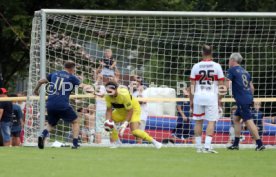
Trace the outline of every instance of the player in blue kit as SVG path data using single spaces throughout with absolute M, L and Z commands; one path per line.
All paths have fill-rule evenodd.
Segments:
M 39 80 L 35 89 L 34 92 L 35 95 L 39 95 L 39 89 L 42 84 L 48 83 L 47 94 L 48 92 L 48 100 L 46 105 L 48 116 L 48 128 L 44 129 L 42 133 L 38 138 L 38 147 L 43 150 L 45 140 L 49 133 L 58 122 L 60 118 L 67 122 L 72 123 L 73 143 L 72 149 L 77 149 L 79 146 L 78 142 L 79 128 L 79 123 L 77 115 L 69 103 L 69 97 L 73 89 L 77 86 L 82 87 L 87 86 L 83 84 L 80 84 L 80 80 L 74 75 L 75 71 L 75 63 L 71 61 L 67 61 L 64 65 L 64 70 L 55 72 L 48 75 L 47 79 L 43 79 Z
M 258 133 L 258 130 L 252 119 L 251 109 L 253 101 L 254 86 L 250 75 L 244 68 L 240 66 L 240 62 L 241 63 L 243 59 L 240 53 L 232 53 L 229 59 L 229 65 L 230 69 L 227 71 L 228 85 L 227 83 L 228 87 L 230 85 L 230 81 L 232 81 L 232 88 L 233 96 L 235 100 L 237 105 L 237 109 L 235 113 L 234 119 L 235 139 L 233 144 L 229 147 L 226 149 L 233 150 L 237 150 L 239 149 L 239 145 L 241 128 L 241 124 L 240 120 L 243 119 L 247 127 L 250 131 L 257 144 L 256 151 L 260 151 L 265 149 L 265 147 L 262 142 Z

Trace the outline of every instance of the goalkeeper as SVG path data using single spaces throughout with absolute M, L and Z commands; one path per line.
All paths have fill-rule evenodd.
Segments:
M 130 128 L 133 135 L 138 138 L 149 141 L 150 142 L 158 149 L 160 149 L 163 145 L 155 140 L 145 132 L 139 129 L 140 125 L 140 118 L 141 110 L 140 105 L 137 99 L 136 98 L 131 96 L 129 91 L 125 88 L 118 88 L 118 84 L 115 82 L 109 81 L 111 82 L 106 83 L 106 89 L 107 93 L 105 97 L 107 108 L 106 115 L 106 119 L 111 119 L 116 123 L 123 122 L 119 130 L 120 136 L 123 136 L 125 130 L 128 125 L 130 124 Z M 112 141 L 116 142 L 119 139 L 118 132 L 115 127 L 111 133 L 111 137 Z M 114 109 L 113 111 L 111 110 Z

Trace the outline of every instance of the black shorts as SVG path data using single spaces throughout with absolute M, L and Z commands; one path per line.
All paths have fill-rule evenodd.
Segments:
M 58 125 L 57 124 L 60 119 L 61 119 L 65 121 L 65 122 L 69 122 L 70 123 L 77 119 L 77 115 L 71 106 L 63 109 L 47 108 L 48 118 L 48 123 L 52 126 Z
M 21 131 L 14 131 L 16 132 L 11 132 L 11 136 L 14 137 L 20 137 L 20 135 Z

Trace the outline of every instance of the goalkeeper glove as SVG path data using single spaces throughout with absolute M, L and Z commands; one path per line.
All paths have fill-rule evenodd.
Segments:
M 120 127 L 119 135 L 122 136 L 123 136 L 124 132 L 128 125 L 129 124 L 128 121 L 125 121 Z

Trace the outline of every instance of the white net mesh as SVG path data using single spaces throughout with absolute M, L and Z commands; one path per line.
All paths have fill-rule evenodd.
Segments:
M 46 47 L 46 74 L 62 69 L 64 62 L 68 60 L 72 60 L 77 63 L 77 75 L 82 77 L 84 83 L 92 85 L 98 90 L 107 79 L 106 72 L 100 65 L 100 60 L 104 58 L 104 49 L 112 49 L 113 57 L 117 62 L 115 67 L 112 71 L 120 84 L 128 86 L 138 76 L 142 78 L 144 87 L 149 87 L 144 96 L 159 98 L 162 102 L 154 103 L 149 101 L 147 107 L 148 113 L 145 130 L 157 140 L 167 142 L 172 140 L 178 143 L 193 144 L 193 129 L 195 123 L 191 120 L 183 124 L 178 116 L 176 102 L 166 102 L 161 99 L 168 98 L 185 97 L 179 87 L 185 82 L 189 85 L 189 78 L 191 67 L 201 59 L 201 48 L 203 44 L 213 45 L 214 51 L 214 60 L 222 65 L 224 71 L 228 70 L 228 58 L 232 52 L 240 52 L 245 59 L 243 65 L 252 75 L 256 90 L 254 96 L 262 101 L 260 109 L 253 110 L 252 115 L 258 124 L 264 143 L 274 145 L 276 141 L 276 129 L 274 115 L 275 103 L 265 98 L 274 98 L 275 66 L 274 59 L 276 55 L 275 43 L 276 31 L 276 18 L 262 17 L 203 17 L 166 16 L 164 11 L 164 16 L 115 16 L 47 14 L 46 19 L 47 40 Z M 80 112 L 81 126 L 80 138 L 83 143 L 108 143 L 108 138 L 102 127 L 102 121 L 105 111 L 100 100 L 96 101 L 90 97 L 83 99 L 72 99 L 71 103 L 75 110 Z M 31 95 L 36 83 L 40 78 L 40 60 L 41 18 L 38 14 L 33 20 L 29 90 L 27 95 Z M 36 143 L 36 139 L 39 132 L 39 106 L 37 101 L 28 100 L 27 113 L 25 124 L 25 143 Z M 224 102 L 224 115 L 217 123 L 213 143 L 218 144 L 225 144 L 231 142 L 231 115 L 230 111 L 234 103 L 230 102 Z M 60 121 L 54 132 L 51 132 L 50 141 L 58 140 L 65 142 L 71 142 L 71 129 L 69 124 Z M 254 143 L 248 131 L 245 126 L 242 135 L 242 143 L 247 144 Z M 128 130 L 121 139 L 125 143 L 138 143 Z M 189 103 L 185 102 L 180 107 L 189 119 Z M 176 135 L 175 139 L 172 134 Z

